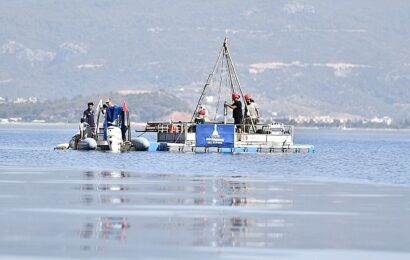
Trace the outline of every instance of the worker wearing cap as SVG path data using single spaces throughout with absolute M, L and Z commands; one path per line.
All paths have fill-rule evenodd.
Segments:
M 235 101 L 231 104 L 229 104 L 225 101 L 224 105 L 227 107 L 231 108 L 233 111 L 234 124 L 235 124 L 237 128 L 237 132 L 240 133 L 242 132 L 242 126 L 241 126 L 243 118 L 242 108 L 242 104 L 240 100 L 240 96 L 238 93 L 234 92 L 233 94 L 232 92 L 232 100 Z
M 248 132 L 249 132 L 250 126 L 253 124 L 257 124 L 259 121 L 260 116 L 260 112 L 259 108 L 252 98 L 251 94 L 245 94 L 244 98 L 246 103 L 245 112 L 245 120 L 244 118 L 245 126 L 245 131 Z
M 104 103 L 100 108 L 101 113 L 104 115 L 105 115 L 107 107 L 109 107 L 113 106 L 113 103 L 111 98 L 109 98 L 105 101 L 105 105 Z

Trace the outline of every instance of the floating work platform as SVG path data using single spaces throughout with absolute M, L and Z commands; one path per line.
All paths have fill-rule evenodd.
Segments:
M 255 125 L 255 129 L 260 131 L 245 133 L 236 133 L 234 124 L 213 123 L 199 124 L 184 122 L 172 123 L 165 122 L 161 123 L 148 123 L 144 131 L 157 132 L 157 141 L 150 143 L 148 151 L 192 152 L 197 153 L 311 153 L 315 152 L 315 147 L 311 145 L 293 144 L 293 126 L 280 124 L 261 124 Z
M 209 75 L 203 88 L 200 97 L 194 110 L 190 121 L 186 122 L 148 122 L 143 132 L 157 132 L 157 141 L 150 144 L 148 151 L 170 151 L 204 153 L 214 152 L 223 153 L 284 153 L 315 152 L 314 146 L 294 144 L 294 128 L 290 125 L 286 125 L 276 122 L 262 123 L 260 110 L 249 93 L 244 95 L 228 46 L 227 37 L 225 37 L 224 42 L 212 71 Z M 236 124 L 228 123 L 228 108 L 233 110 L 232 115 L 236 114 Z M 213 107 L 215 112 L 212 119 L 209 114 L 208 105 Z M 228 103 L 229 97 L 228 93 L 231 93 L 232 105 Z M 207 97 L 212 97 L 216 102 L 208 101 Z M 219 83 L 214 79 L 219 79 Z

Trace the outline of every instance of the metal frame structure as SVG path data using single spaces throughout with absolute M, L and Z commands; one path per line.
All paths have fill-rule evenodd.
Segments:
M 226 35 L 224 41 L 224 42 L 212 71 L 209 75 L 205 84 L 192 116 L 191 118 L 191 122 L 194 122 L 195 115 L 197 114 L 198 110 L 204 99 L 206 95 L 208 88 L 212 85 L 215 74 L 219 66 L 223 66 L 225 64 L 227 68 L 227 72 L 229 77 L 229 86 L 231 91 L 234 92 L 236 87 L 238 89 L 246 109 L 247 109 L 247 105 L 241 85 L 228 47 L 228 40 Z M 256 132 L 255 122 L 251 117 L 251 126 L 254 132 Z M 226 119 L 227 113 L 225 107 L 224 114 L 224 122 L 226 125 Z

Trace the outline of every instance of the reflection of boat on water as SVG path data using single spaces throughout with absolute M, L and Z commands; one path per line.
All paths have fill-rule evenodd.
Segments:
M 200 152 L 310 152 L 314 152 L 314 146 L 294 144 L 294 130 L 293 126 L 276 123 L 260 123 L 248 116 L 247 124 L 244 123 L 240 124 L 227 123 L 227 110 L 221 101 L 232 93 L 239 93 L 246 110 L 248 109 L 235 67 L 230 54 L 228 47 L 227 39 L 225 38 L 223 45 L 213 69 L 204 86 L 190 122 L 148 122 L 144 131 L 139 132 L 157 132 L 157 142 L 151 142 L 149 150 L 154 151 L 177 151 Z M 216 97 L 215 113 L 212 121 L 199 124 L 195 119 L 196 115 L 202 115 L 200 111 L 209 96 L 215 97 L 215 95 L 210 95 L 213 88 L 217 98 Z M 237 131 L 238 127 L 246 131 Z
M 85 183 L 80 185 L 79 190 L 84 193 L 81 200 L 88 206 L 96 206 L 100 204 L 118 205 L 130 203 L 127 194 L 123 192 L 129 189 L 127 183 L 117 183 L 118 180 L 124 180 L 130 177 L 129 173 L 122 171 L 103 171 L 99 172 L 88 171 L 84 172 Z M 96 238 L 107 240 L 126 240 L 126 232 L 130 227 L 127 217 L 120 215 L 117 216 L 101 216 L 92 221 L 88 218 L 87 221 L 82 227 L 80 231 L 80 236 L 87 239 Z

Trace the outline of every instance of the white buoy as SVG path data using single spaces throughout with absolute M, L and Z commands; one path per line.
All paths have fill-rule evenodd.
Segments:
M 77 145 L 77 150 L 95 150 L 97 147 L 97 142 L 92 138 L 86 138 L 84 139 L 79 141 Z
M 136 138 L 131 140 L 132 145 L 134 146 L 136 151 L 148 151 L 150 144 L 149 140 L 143 137 L 138 137 Z

